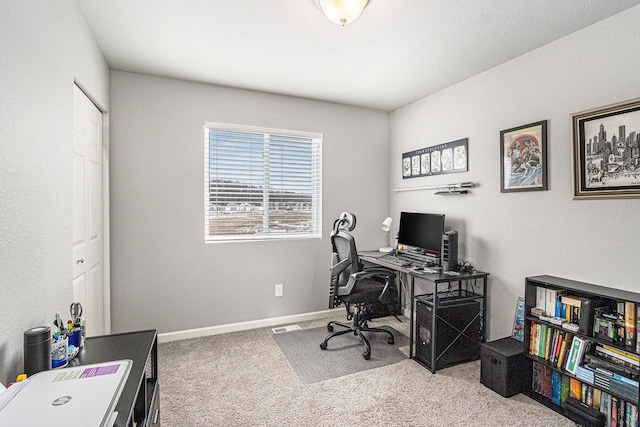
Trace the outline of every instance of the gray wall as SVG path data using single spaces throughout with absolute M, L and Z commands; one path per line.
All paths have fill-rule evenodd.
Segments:
M 51 325 L 56 312 L 67 313 L 72 299 L 72 154 L 73 90 L 74 78 L 81 79 L 102 108 L 107 108 L 109 103 L 109 71 L 103 58 L 73 2 L 69 0 L 49 1 L 24 1 L 0 0 L 0 269 L 0 382 L 14 381 L 16 373 L 22 371 L 23 331 L 41 325 Z
M 161 333 L 319 311 L 327 308 L 330 252 L 329 233 L 334 219 L 343 211 L 354 211 L 359 221 L 354 234 L 360 248 L 376 248 L 383 245 L 386 237 L 378 225 L 387 216 L 389 204 L 388 183 L 389 113 L 283 96 L 120 72 L 111 72 L 111 202 L 112 326 L 114 332 L 143 328 L 158 328 Z M 203 194 L 204 138 L 203 124 L 207 121 L 230 123 L 323 133 L 323 239 L 204 244 Z M 275 283 L 284 283 L 284 297 L 274 298 Z
M 471 261 L 474 266 L 490 273 L 489 329 L 492 339 L 510 335 L 517 297 L 524 295 L 524 278 L 532 275 L 549 274 L 632 291 L 640 291 L 638 210 L 640 205 L 639 199 L 572 200 L 571 150 L 572 146 L 570 114 L 635 98 L 640 97 L 640 56 L 638 50 L 640 10 L 638 6 L 394 112 L 391 116 L 391 188 L 469 181 L 481 184 L 468 196 L 435 196 L 432 191 L 391 193 L 391 212 L 395 219 L 402 210 L 446 213 L 447 225 L 461 232 L 461 258 Z M 501 194 L 500 189 L 500 130 L 548 119 L 549 191 Z M 465 137 L 469 139 L 469 172 L 436 177 L 401 180 L 401 153 Z

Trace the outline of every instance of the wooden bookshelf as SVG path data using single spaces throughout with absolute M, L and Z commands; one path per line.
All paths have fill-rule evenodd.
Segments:
M 544 405 L 564 415 L 570 416 L 562 402 L 570 396 L 612 417 L 612 404 L 616 405 L 616 418 L 624 417 L 627 422 L 618 425 L 638 425 L 638 403 L 640 399 L 638 384 L 640 377 L 640 345 L 638 341 L 640 294 L 556 277 L 543 275 L 527 278 L 525 282 L 525 317 L 523 351 L 525 356 L 525 394 Z M 551 297 L 542 308 L 543 297 L 547 294 Z M 562 346 L 563 339 L 567 342 Z

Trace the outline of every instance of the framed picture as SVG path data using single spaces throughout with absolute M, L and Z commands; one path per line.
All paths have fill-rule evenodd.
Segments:
M 577 113 L 572 115 L 573 157 L 572 155 L 574 199 L 619 198 L 640 197 L 640 98 L 630 101 Z
M 501 151 L 501 192 L 533 191 L 538 190 L 547 190 L 547 120 L 500 131 Z
M 467 155 L 468 141 L 466 138 L 404 153 L 402 156 L 402 173 L 403 179 L 453 173 L 468 171 L 468 159 Z
M 519 297 L 517 302 L 513 328 L 512 334 L 512 338 L 514 338 L 520 341 L 524 341 L 524 312 L 525 302 L 523 297 Z

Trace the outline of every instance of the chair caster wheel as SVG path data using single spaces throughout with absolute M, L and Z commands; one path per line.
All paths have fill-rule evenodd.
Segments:
M 327 325 L 327 329 L 329 332 L 333 332 L 333 328 L 334 329 L 332 325 Z
M 363 356 L 365 360 L 369 360 L 370 358 L 370 351 L 365 351 L 363 354 Z
M 326 342 L 322 342 L 320 345 L 320 347 L 322 350 L 326 350 L 327 348 L 327 344 Z
M 394 339 L 393 337 L 389 337 L 388 342 L 388 344 L 393 345 L 394 343 Z

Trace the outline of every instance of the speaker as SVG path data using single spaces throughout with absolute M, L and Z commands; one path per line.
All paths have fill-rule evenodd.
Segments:
M 437 306 L 435 320 L 433 304 L 428 299 L 416 298 L 416 360 L 434 372 L 438 369 L 469 361 L 476 360 L 480 357 L 480 303 L 476 301 L 462 300 L 458 302 L 452 300 Z
M 441 262 L 443 271 L 456 271 L 458 268 L 458 231 L 449 231 L 442 234 L 441 257 Z

